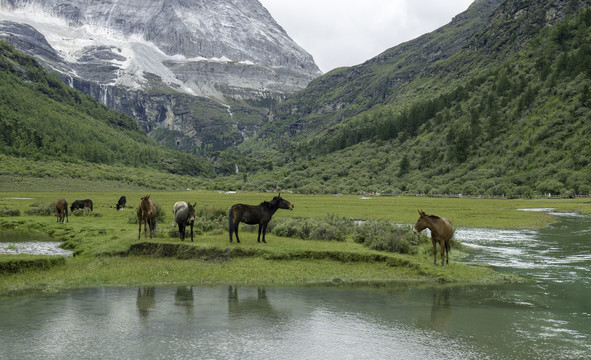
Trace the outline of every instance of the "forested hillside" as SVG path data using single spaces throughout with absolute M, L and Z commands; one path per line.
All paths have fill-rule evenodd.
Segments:
M 111 179 L 113 175 L 139 169 L 154 171 L 160 180 L 150 183 L 143 174 L 124 181 L 159 188 L 191 186 L 230 190 L 290 190 L 307 193 L 469 194 L 513 197 L 551 194 L 565 196 L 591 192 L 591 12 L 588 0 L 479 0 L 445 27 L 387 51 L 357 67 L 338 69 L 313 81 L 306 89 L 279 104 L 269 104 L 269 120 L 257 134 L 235 149 L 195 157 L 162 147 L 142 133 L 133 119 L 107 109 L 45 72 L 34 59 L 15 52 L 10 46 L 0 43 L 0 175 L 87 177 L 91 179 Z M 69 164 L 81 164 L 83 169 L 97 169 L 91 176 L 71 172 Z M 192 175 L 179 180 L 166 174 Z
M 4 42 L 0 41 L 0 153 L 7 156 L 32 160 L 80 163 L 78 162 L 134 167 L 150 168 L 175 174 L 205 175 L 209 176 L 213 175 L 213 167 L 207 162 L 194 157 L 167 149 L 147 137 L 139 128 L 135 120 L 125 115 L 109 110 L 89 97 L 69 87 L 55 76 L 45 71 L 33 58 L 23 55 Z
M 428 69 L 441 68 L 441 73 L 434 72 L 407 86 L 414 88 L 396 101 L 385 101 L 349 117 L 344 114 L 332 126 L 322 129 L 323 122 L 306 125 L 306 116 L 284 128 L 294 132 L 295 141 L 280 135 L 278 139 L 288 151 L 276 152 L 273 159 L 278 165 L 273 173 L 234 179 L 227 187 L 240 186 L 247 188 L 295 188 L 307 192 L 352 192 L 371 191 L 387 193 L 461 193 L 514 196 L 549 193 L 568 196 L 574 193 L 588 193 L 591 189 L 591 172 L 589 164 L 591 156 L 591 95 L 591 11 L 583 9 L 588 4 L 570 1 L 560 17 L 545 27 L 532 1 L 507 1 L 503 4 L 521 4 L 512 12 L 522 14 L 521 18 L 497 15 L 493 22 L 475 35 L 469 45 L 454 55 L 437 63 Z M 291 103 L 292 113 L 301 106 Z M 307 126 L 315 129 L 309 132 L 300 130 Z M 422 96 L 408 96 L 420 92 Z

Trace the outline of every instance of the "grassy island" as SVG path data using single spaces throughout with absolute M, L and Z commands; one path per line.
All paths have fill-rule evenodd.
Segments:
M 527 281 L 511 274 L 499 273 L 488 267 L 462 263 L 462 259 L 470 250 L 456 242 L 452 247 L 449 265 L 444 268 L 432 265 L 432 246 L 427 236 L 409 236 L 411 225 L 418 219 L 417 209 L 449 218 L 458 227 L 517 228 L 539 228 L 551 223 L 554 217 L 546 212 L 521 210 L 539 208 L 550 208 L 560 211 L 589 212 L 589 199 L 552 199 L 514 200 L 459 198 L 344 196 L 282 194 L 295 205 L 294 211 L 278 210 L 271 223 L 276 227 L 267 232 L 268 244 L 256 243 L 256 228 L 240 225 L 242 244 L 229 243 L 227 229 L 227 209 L 234 203 L 256 204 L 273 199 L 273 193 L 232 193 L 193 191 L 151 192 L 151 197 L 161 210 L 156 236 L 151 239 L 142 235 L 139 241 L 135 210 L 141 197 L 148 192 L 128 192 L 83 193 L 51 192 L 26 193 L 20 192 L 0 193 L 0 230 L 31 231 L 50 235 L 51 239 L 62 242 L 62 247 L 72 250 L 73 254 L 65 259 L 61 256 L 0 255 L 0 294 L 33 290 L 49 291 L 80 287 L 200 284 L 300 285 L 315 283 L 341 283 L 397 281 L 423 283 L 487 283 Z M 359 239 L 361 235 L 339 229 L 353 223 L 353 227 L 368 221 L 401 224 L 401 235 L 409 244 L 393 252 L 369 247 Z M 172 205 L 179 200 L 197 203 L 195 242 L 181 241 L 172 225 Z M 78 211 L 69 214 L 68 223 L 56 223 L 56 217 L 51 211 L 52 204 L 59 197 L 65 197 L 71 205 L 74 200 L 90 198 L 94 203 L 94 212 Z M 121 195 L 126 195 L 128 201 L 126 210 L 118 211 L 114 207 Z M 320 229 L 322 240 L 300 235 L 314 233 L 314 225 Z M 305 228 L 295 230 L 288 226 Z

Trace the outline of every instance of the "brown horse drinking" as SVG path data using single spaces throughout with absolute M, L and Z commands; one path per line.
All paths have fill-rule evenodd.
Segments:
M 433 247 L 434 261 L 434 265 L 436 265 L 436 244 L 439 243 L 441 251 L 441 261 L 442 267 L 445 267 L 444 260 L 444 250 L 447 257 L 446 261 L 447 265 L 449 262 L 449 255 L 451 238 L 453 237 L 454 231 L 452 224 L 448 219 L 433 215 L 428 215 L 420 209 L 419 212 L 419 218 L 414 226 L 414 232 L 418 233 L 427 228 L 429 228 L 431 232 L 431 236 Z
M 55 208 L 57 220 L 56 222 L 64 222 L 64 214 L 65 216 L 66 222 L 68 222 L 68 204 L 66 199 L 62 198 L 57 200 L 55 204 Z
M 141 201 L 137 209 L 138 223 L 139 224 L 138 241 L 141 237 L 141 231 L 142 221 L 144 224 L 144 228 L 145 236 L 147 236 L 147 227 L 149 224 L 150 232 L 150 238 L 153 237 L 156 225 L 156 220 L 157 210 L 156 206 L 152 200 L 150 200 L 150 194 L 141 198 Z
M 293 210 L 293 204 L 282 198 L 280 194 L 270 201 L 266 201 L 258 205 L 254 205 L 236 204 L 231 207 L 229 211 L 229 234 L 231 244 L 233 241 L 233 234 L 235 233 L 237 242 L 240 243 L 238 235 L 238 227 L 240 222 L 253 225 L 258 223 L 258 236 L 257 241 L 261 243 L 261 231 L 262 233 L 262 242 L 266 244 L 265 237 L 266 230 L 269 222 L 274 214 L 279 208 L 284 209 Z

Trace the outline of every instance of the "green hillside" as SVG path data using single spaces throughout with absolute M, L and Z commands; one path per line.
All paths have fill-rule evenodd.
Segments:
M 309 88 L 284 103 L 275 116 L 280 125 L 263 133 L 263 138 L 287 151 L 261 151 L 261 141 L 244 150 L 268 156 L 276 164 L 274 172 L 234 178 L 228 185 L 249 188 L 294 188 L 304 192 L 353 192 L 370 191 L 390 193 L 461 193 L 514 196 L 550 193 L 566 195 L 591 191 L 591 139 L 590 87 L 591 83 L 591 12 L 584 1 L 504 1 L 491 15 L 488 23 L 465 14 L 450 25 L 417 40 L 417 44 L 450 43 L 465 31 L 474 31 L 464 46 L 444 58 L 426 63 L 419 74 L 398 61 L 410 61 L 411 55 L 426 51 L 429 45 L 418 51 L 408 44 L 392 49 L 355 69 L 338 69 L 312 83 Z M 380 79 L 387 78 L 394 71 L 407 71 L 410 75 L 404 84 L 378 91 Z M 553 6 L 561 10 L 549 24 L 546 14 Z M 329 104 L 338 104 L 338 110 L 321 112 Z M 309 98 L 324 99 L 312 106 Z M 334 79 L 348 77 L 346 84 Z
M 129 117 L 111 110 L 66 85 L 55 76 L 44 70 L 33 58 L 23 55 L 4 42 L 0 42 L 0 154 L 4 154 L 3 173 L 13 173 L 17 170 L 7 168 L 8 164 L 15 164 L 10 159 L 26 159 L 41 164 L 60 163 L 107 165 L 122 168 L 144 168 L 166 173 L 207 176 L 213 175 L 213 167 L 206 161 L 165 148 L 147 137 L 139 128 L 135 120 Z
M 277 104 L 260 104 L 249 110 L 258 116 L 269 109 L 269 121 L 257 124 L 261 130 L 236 148 L 193 156 L 165 148 L 143 134 L 133 119 L 107 109 L 48 74 L 31 58 L 20 54 L 4 43 L 0 43 L 0 177 L 12 175 L 41 178 L 46 176 L 90 180 L 118 180 L 141 187 L 170 188 L 195 187 L 230 190 L 290 190 L 307 193 L 356 193 L 360 192 L 488 195 L 513 197 L 551 194 L 564 196 L 591 191 L 591 22 L 590 0 L 476 0 L 469 9 L 438 30 L 388 50 L 359 66 L 337 69 L 315 80 L 304 90 Z M 154 137 L 174 148 L 181 134 L 155 133 Z M 222 128 L 213 129 L 221 138 L 231 141 Z

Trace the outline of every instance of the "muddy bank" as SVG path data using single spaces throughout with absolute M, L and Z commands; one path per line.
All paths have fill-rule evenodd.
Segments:
M 126 253 L 120 255 L 129 255 L 173 258 L 182 259 L 198 259 L 206 261 L 227 261 L 234 258 L 249 257 L 261 257 L 267 260 L 330 260 L 345 263 L 384 263 L 390 266 L 398 267 L 402 266 L 407 267 L 417 267 L 412 262 L 392 256 L 377 254 L 362 254 L 350 252 L 330 251 L 296 251 L 281 253 L 275 253 L 260 249 L 245 249 L 237 247 L 233 248 L 199 247 L 191 245 L 143 242 L 132 245 Z

